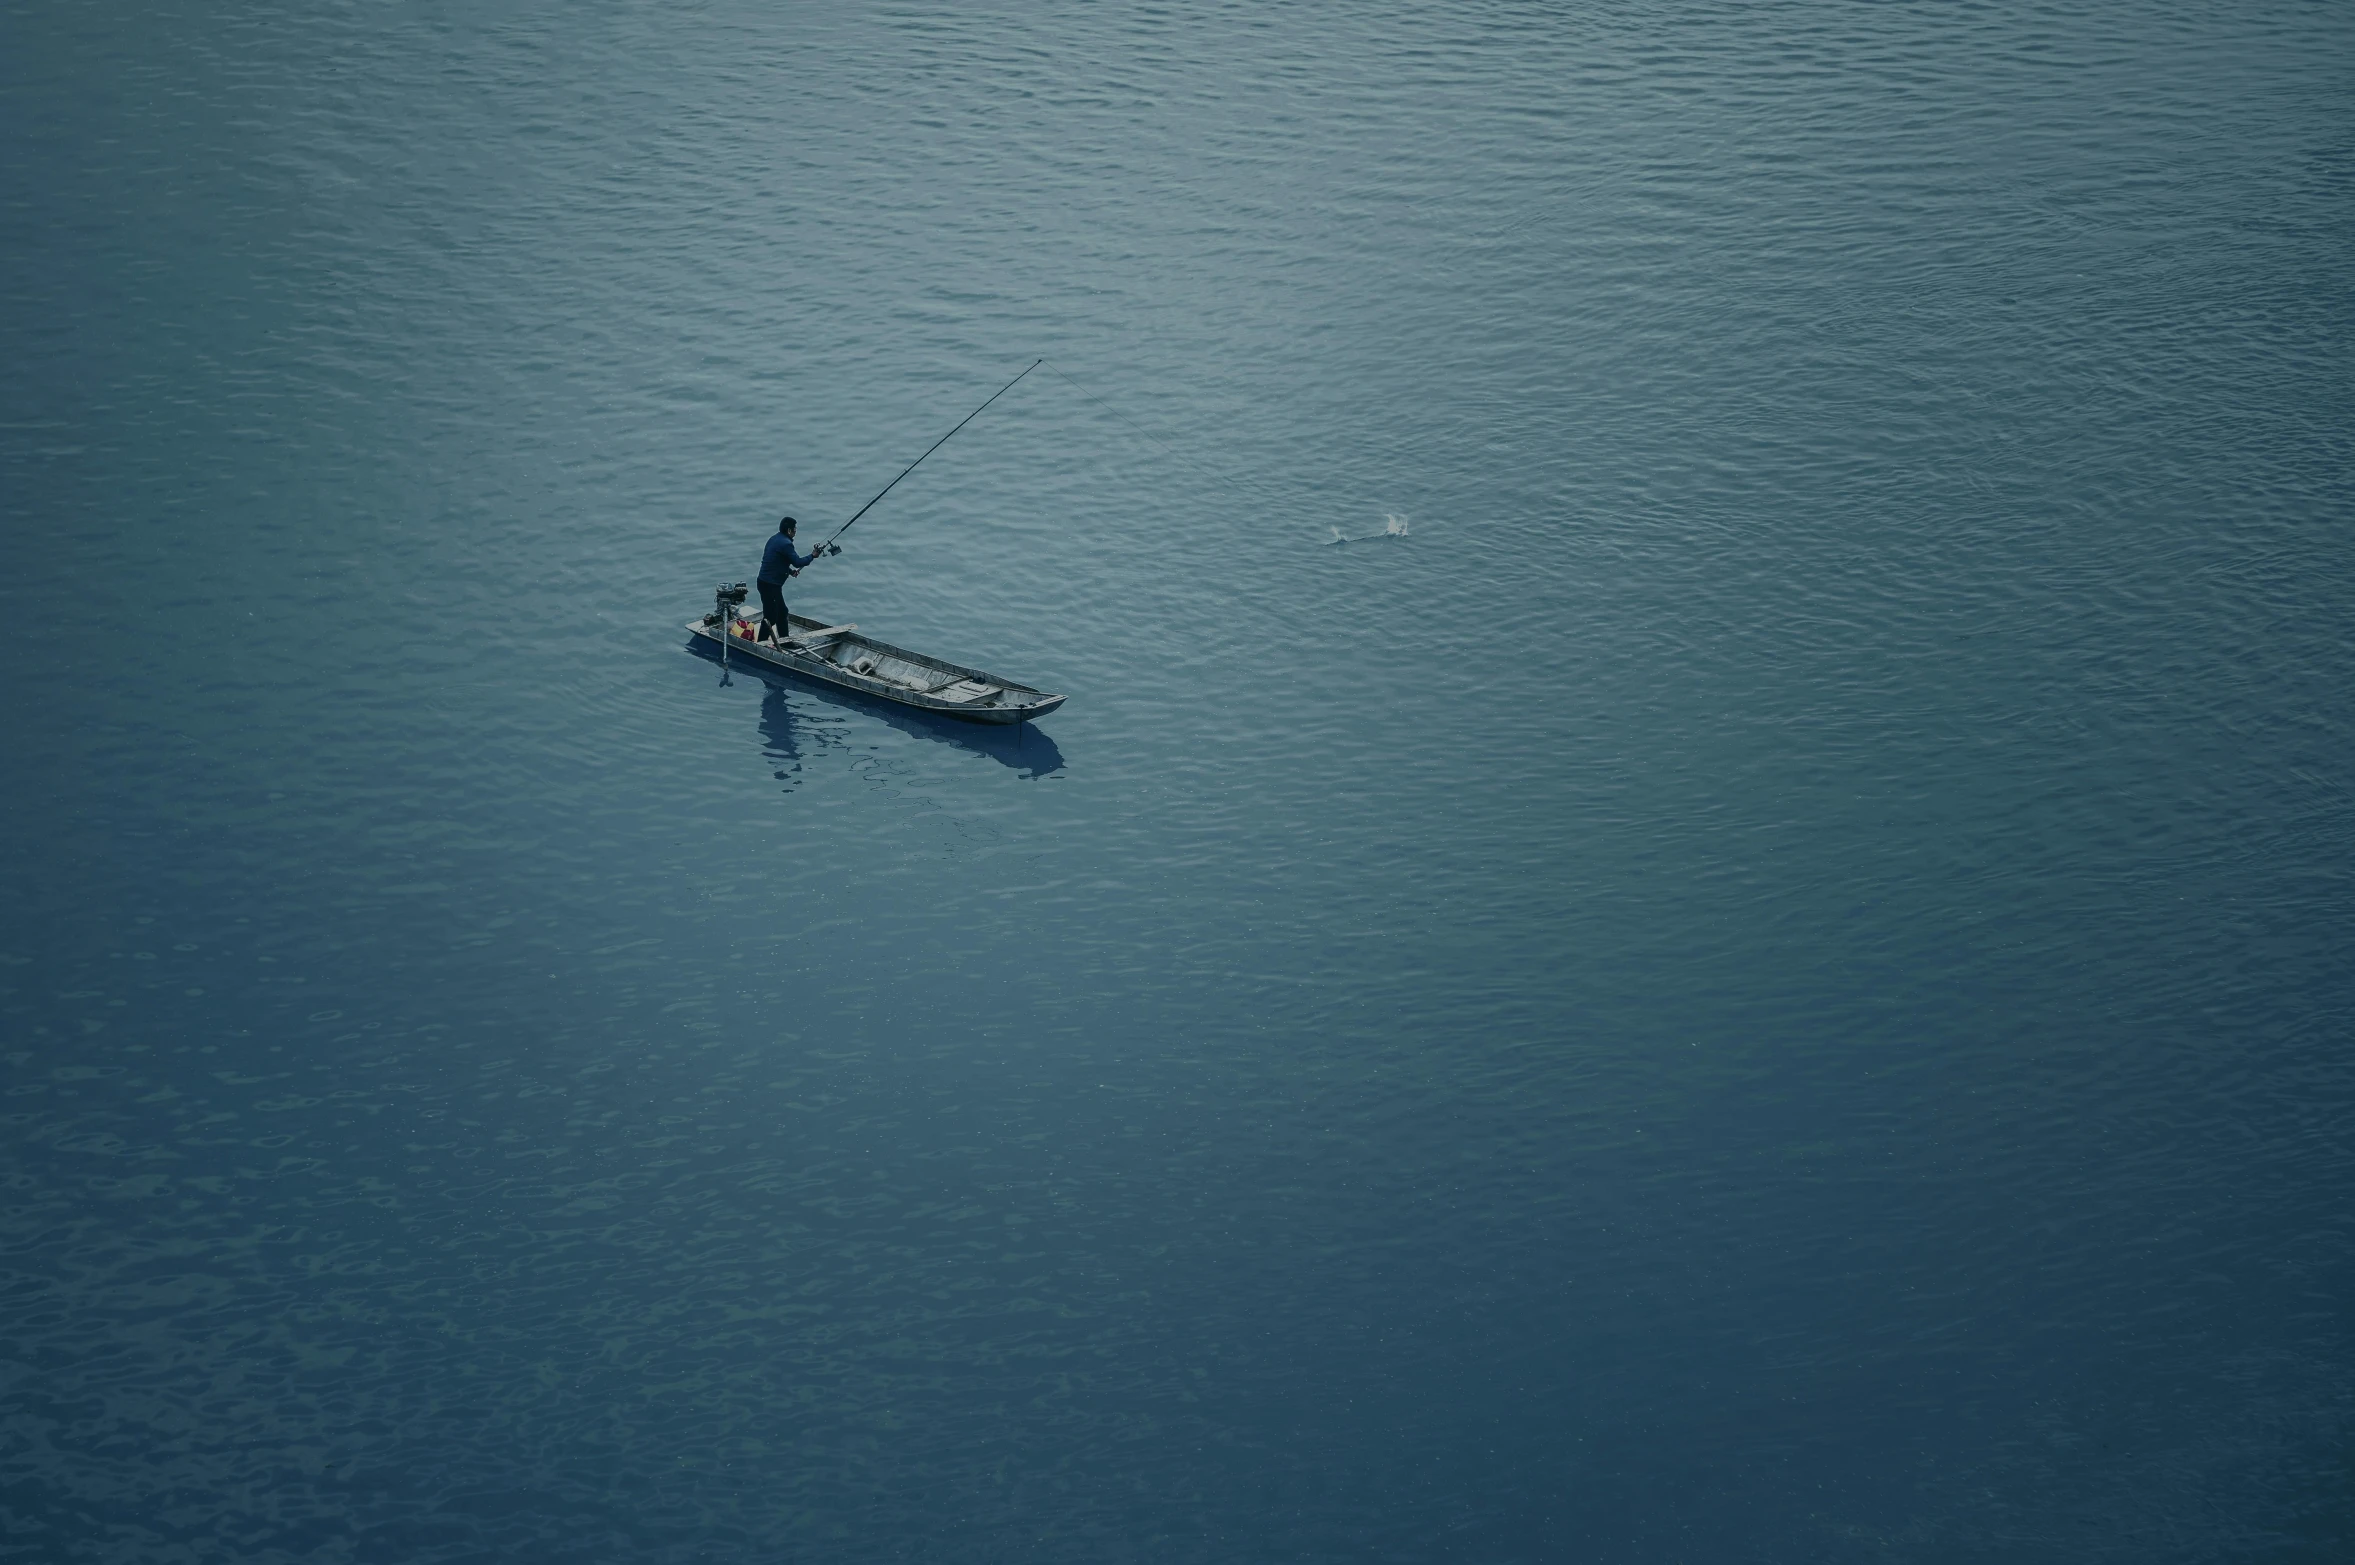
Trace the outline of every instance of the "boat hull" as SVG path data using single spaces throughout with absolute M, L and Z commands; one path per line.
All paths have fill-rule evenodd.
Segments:
M 1061 706 L 1066 698 L 850 632 L 824 639 L 815 648 L 779 648 L 758 643 L 740 635 L 723 635 L 722 627 L 697 620 L 685 626 L 690 633 L 726 653 L 790 672 L 807 679 L 964 722 L 1007 726 L 1044 716 Z M 810 637 L 828 628 L 820 621 L 790 614 L 787 621 L 795 637 Z M 987 687 L 987 695 L 968 694 L 978 687 Z M 756 635 L 760 622 L 750 621 Z

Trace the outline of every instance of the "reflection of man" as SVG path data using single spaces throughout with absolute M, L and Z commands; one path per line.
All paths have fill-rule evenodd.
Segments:
M 800 554 L 795 547 L 796 519 L 788 515 L 781 519 L 778 533 L 770 538 L 765 546 L 757 582 L 762 608 L 763 624 L 762 639 L 781 646 L 790 640 L 789 619 L 782 593 L 783 584 L 795 573 L 811 564 L 821 551 L 813 550 L 807 555 Z
M 764 681 L 768 686 L 762 702 L 760 727 L 764 740 L 764 754 L 780 768 L 772 772 L 775 779 L 786 784 L 788 791 L 796 785 L 795 775 L 800 771 L 800 748 L 794 726 L 794 718 L 784 692 L 773 681 Z

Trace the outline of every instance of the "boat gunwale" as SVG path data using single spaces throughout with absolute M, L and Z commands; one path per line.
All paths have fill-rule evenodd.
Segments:
M 828 656 L 801 649 L 785 651 L 730 634 L 697 618 L 684 626 L 695 636 L 729 649 L 747 651 L 763 663 L 896 704 L 972 722 L 1001 725 L 1029 720 L 1057 709 L 1066 698 L 971 667 L 907 649 L 852 630 L 830 640 L 826 652 L 852 645 L 940 673 L 989 682 L 1004 695 L 1025 698 L 1010 704 L 979 705 L 951 701 L 839 665 Z M 788 623 L 798 634 L 831 628 L 825 622 L 789 612 Z

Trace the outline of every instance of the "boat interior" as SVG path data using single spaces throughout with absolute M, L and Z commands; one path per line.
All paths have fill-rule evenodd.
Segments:
M 886 651 L 854 633 L 855 625 L 824 627 L 811 624 L 794 626 L 796 649 L 806 656 L 817 657 L 865 679 L 954 705 L 991 705 L 1010 688 Z M 759 622 L 750 625 L 752 636 L 759 635 Z

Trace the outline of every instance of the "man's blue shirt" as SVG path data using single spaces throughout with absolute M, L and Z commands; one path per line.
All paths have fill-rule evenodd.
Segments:
M 791 571 L 804 568 L 817 557 L 814 550 L 806 556 L 798 553 L 791 538 L 780 531 L 771 537 L 765 546 L 758 578 L 760 582 L 783 585 Z

